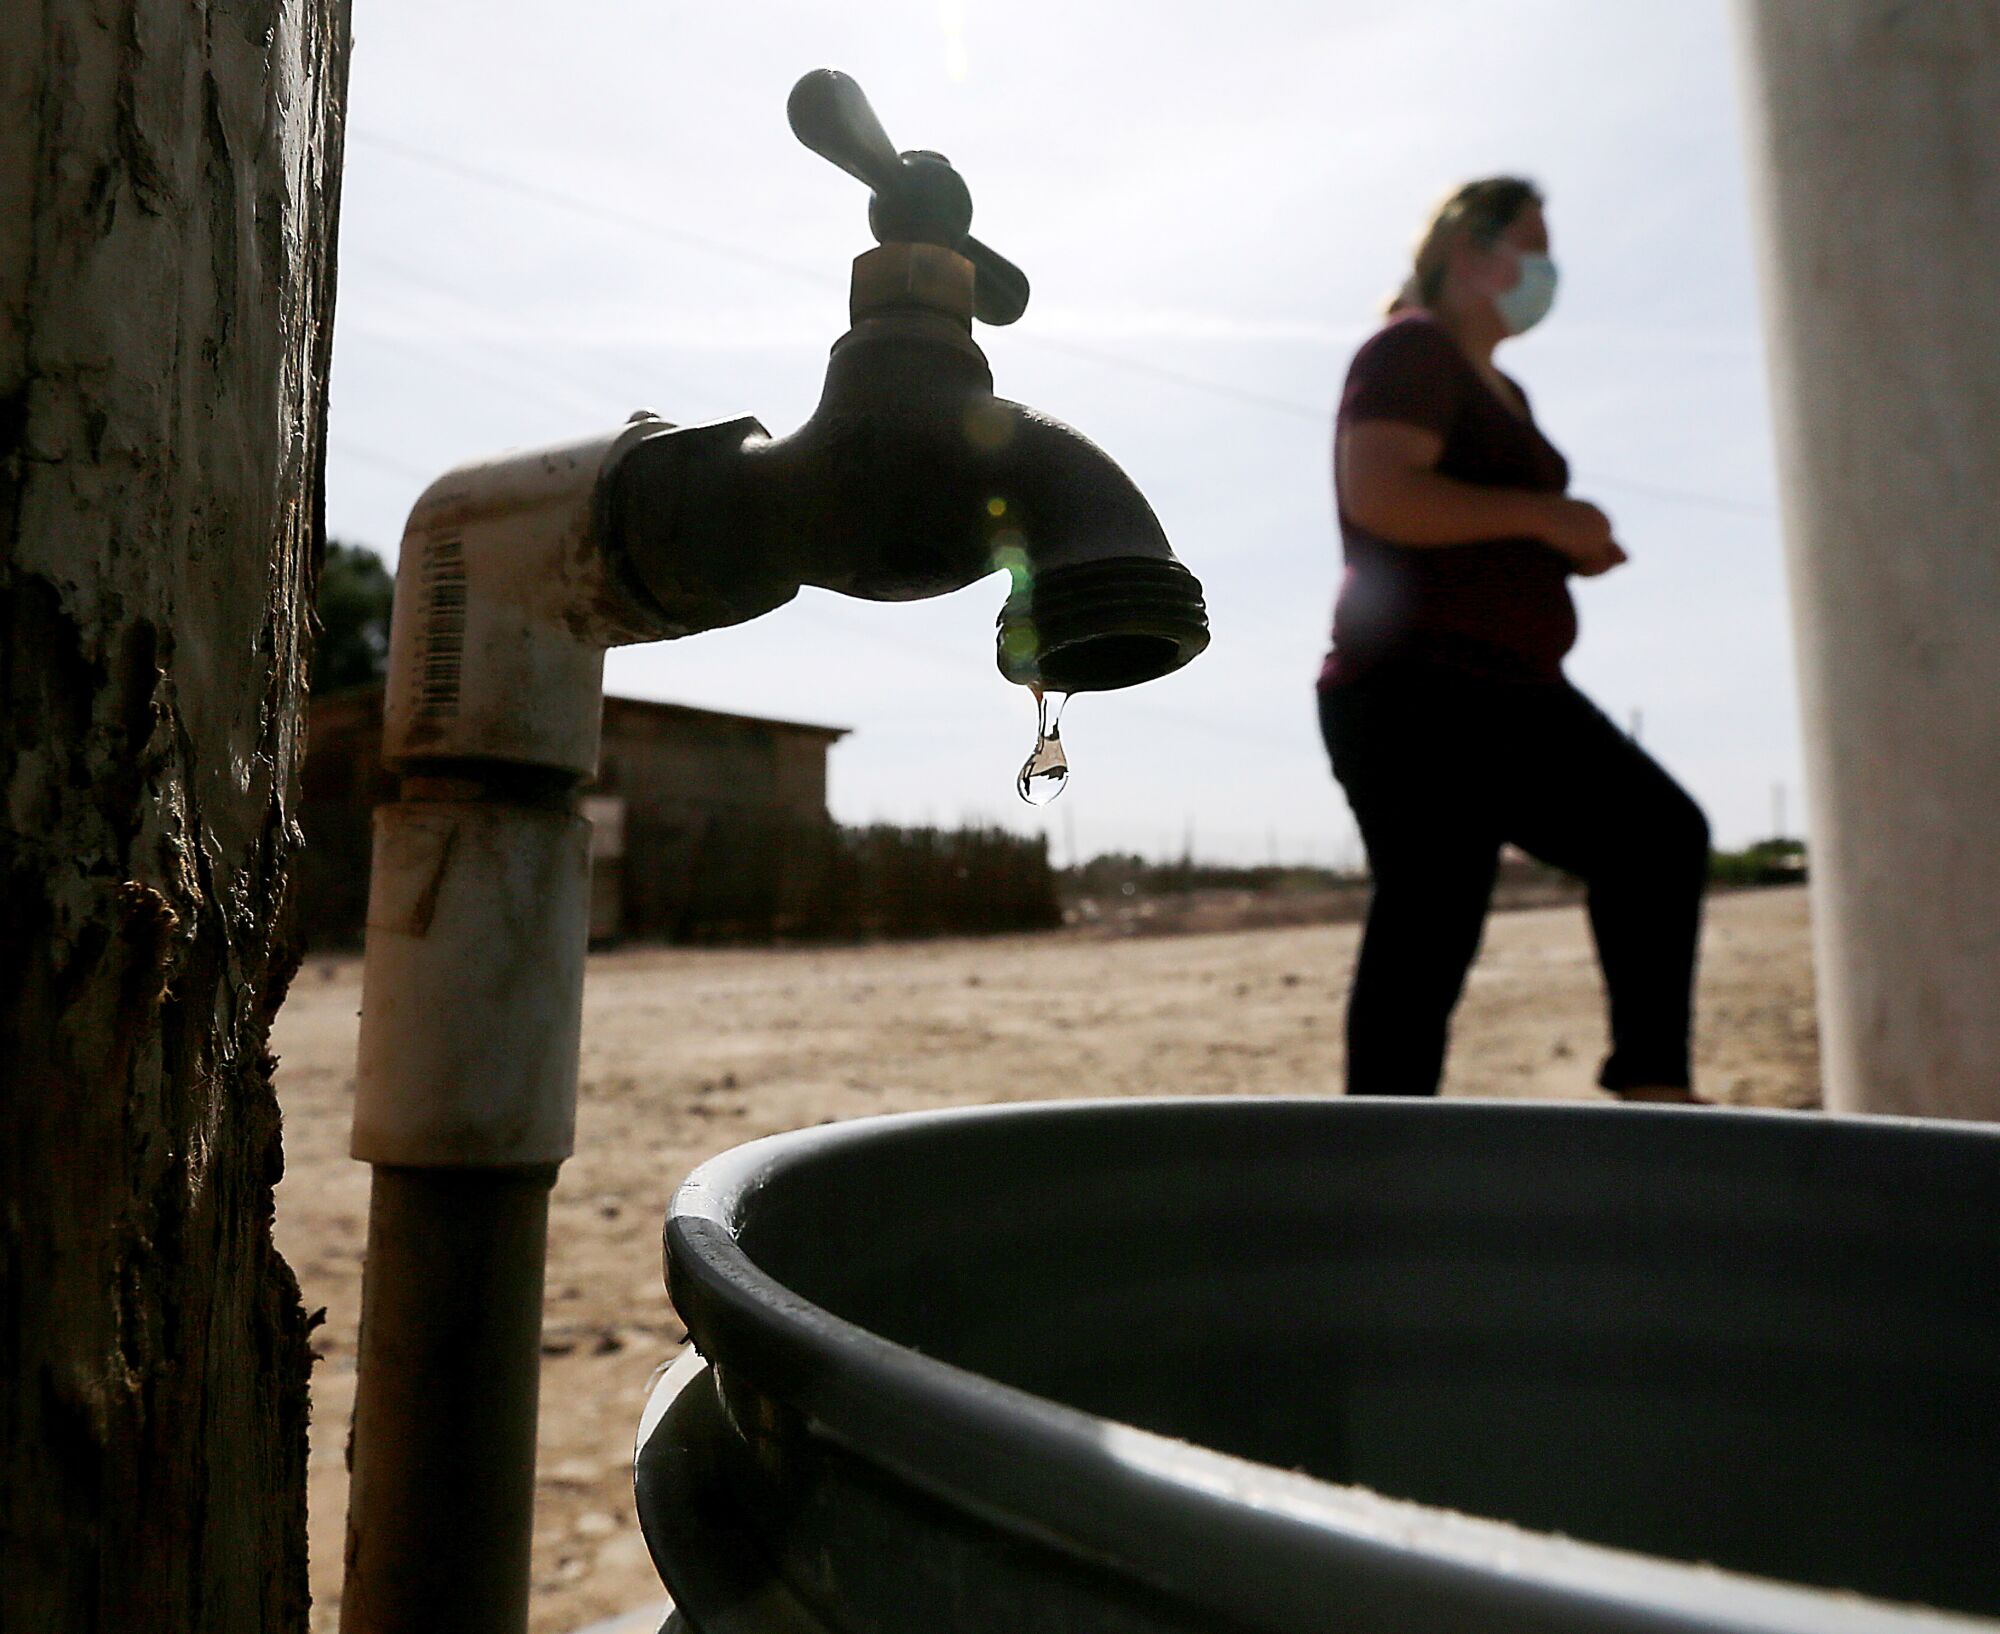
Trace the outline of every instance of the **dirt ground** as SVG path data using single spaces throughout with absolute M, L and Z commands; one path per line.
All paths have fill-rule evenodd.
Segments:
M 591 958 L 586 984 L 577 1154 L 564 1168 L 552 1202 L 531 1626 L 539 1634 L 575 1629 L 663 1599 L 633 1517 L 629 1472 L 633 1436 L 650 1376 L 685 1340 L 663 1294 L 659 1228 L 673 1186 L 707 1156 L 766 1133 L 872 1113 L 1003 1100 L 1149 1094 L 1337 1094 L 1341 1076 L 1341 1011 L 1359 928 L 1332 924 L 1200 934 L 1120 937 L 1071 930 L 1030 937 L 801 951 L 628 950 Z M 358 959 L 309 960 L 275 1028 L 288 1169 L 278 1192 L 277 1235 L 311 1307 L 327 1309 L 317 1340 L 309 1498 L 314 1631 L 337 1628 L 346 1481 L 343 1454 L 351 1406 L 369 1171 L 346 1157 L 360 988 Z M 1572 905 L 1495 915 L 1455 1024 L 1448 1095 L 1589 1098 L 1604 1039 L 1601 992 L 1582 912 Z M 1717 897 L 1710 904 L 1699 996 L 1697 1075 L 1704 1092 L 1726 1102 L 1798 1108 L 1817 1104 L 1818 1062 L 1805 893 L 1789 888 Z

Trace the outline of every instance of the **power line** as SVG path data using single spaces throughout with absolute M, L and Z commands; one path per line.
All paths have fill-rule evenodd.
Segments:
M 329 436 L 328 448 L 350 458 L 427 486 L 440 472 L 420 470 L 408 463 L 340 436 Z
M 1587 483 L 1617 488 L 1667 501 L 1706 507 L 1759 518 L 1769 518 L 1775 514 L 1775 507 L 1767 502 L 1740 499 L 1663 486 L 1594 471 L 1583 471 L 1578 473 Z
M 613 390 L 606 377 L 590 372 L 554 365 L 532 350 L 499 337 L 480 336 L 477 343 L 479 349 L 512 357 L 519 365 L 562 387 L 602 411 L 604 396 Z M 438 296 L 469 312 L 478 312 L 483 309 L 461 289 L 400 262 L 371 252 L 362 253 L 357 259 L 409 287 Z M 733 406 L 677 377 L 665 377 L 649 362 L 647 368 L 647 386 L 671 392 L 676 401 L 692 400 L 727 413 Z M 434 345 L 398 337 L 384 339 L 384 345 L 407 346 L 445 360 L 467 372 L 476 372 L 494 380 L 493 372 L 463 362 Z M 522 381 L 504 382 L 507 389 L 522 387 Z
M 822 271 L 723 240 L 666 225 L 651 217 L 523 181 L 519 178 L 376 134 L 349 129 L 348 140 L 387 153 L 594 220 L 623 227 L 822 286 L 838 285 L 840 280 Z
M 829 288 L 842 288 L 843 280 L 822 270 L 766 255 L 731 241 L 668 227 L 649 217 L 556 192 L 480 166 L 365 132 L 351 132 L 349 138 L 417 164 L 425 165 L 591 219 L 628 228 Z M 1089 346 L 1030 333 L 1011 337 L 1029 346 L 1170 382 L 1198 391 L 1322 423 L 1328 418 L 1326 410 Z M 416 280 L 432 288 L 443 288 L 436 281 L 420 277 Z
M 350 130 L 351 141 L 579 216 L 615 225 L 823 287 L 838 287 L 842 280 L 819 269 L 769 255 L 734 242 L 666 225 L 655 218 L 523 181 L 514 176 L 370 132 Z M 1015 338 L 1028 345 L 1175 384 L 1184 388 L 1324 425 L 1331 419 L 1327 409 L 1214 380 L 1143 360 L 1038 334 L 1024 334 Z M 1668 502 L 1693 505 L 1761 517 L 1773 515 L 1771 505 L 1596 472 L 1584 472 L 1585 479 Z
M 384 338 L 380 344 L 394 352 L 425 357 L 471 379 L 481 381 L 511 393 L 521 389 L 521 382 L 462 355 L 457 350 L 409 337 Z M 603 413 L 602 390 L 591 390 L 559 380 L 553 380 L 537 391 L 550 391 L 567 397 L 582 411 Z
M 1031 334 L 1018 337 L 1025 344 L 1173 383 L 1197 391 L 1308 420 L 1319 426 L 1330 424 L 1330 411 L 1198 376 L 1147 361 L 1041 335 Z

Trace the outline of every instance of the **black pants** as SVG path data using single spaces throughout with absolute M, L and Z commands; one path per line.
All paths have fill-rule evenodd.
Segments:
M 1673 779 L 1572 686 L 1497 683 L 1429 666 L 1388 664 L 1320 695 L 1322 733 L 1366 845 L 1374 884 L 1347 1017 L 1349 1094 L 1432 1095 L 1438 1091 L 1452 1011 L 1480 941 L 1503 842 L 1582 879 L 1608 996 L 1612 1049 L 1598 1080 L 1605 1089 L 1688 1085 L 1692 986 L 1709 849 L 1709 829 L 1701 810 Z

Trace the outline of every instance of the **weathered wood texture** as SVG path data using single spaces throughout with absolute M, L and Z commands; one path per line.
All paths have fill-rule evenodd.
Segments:
M 304 1500 L 309 1326 L 291 1273 L 271 1244 L 272 1188 L 282 1163 L 267 1033 L 294 961 L 282 930 L 302 737 L 305 626 L 316 559 L 348 27 L 346 0 L 201 5 L 174 0 L 6 0 L 0 11 L 0 992 L 0 1627 L 15 1632 L 303 1630 L 306 1620 Z

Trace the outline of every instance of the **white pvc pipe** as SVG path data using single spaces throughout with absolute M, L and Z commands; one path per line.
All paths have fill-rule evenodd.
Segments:
M 2000 2 L 1973 0 L 1739 0 L 1760 223 L 1790 577 L 1805 719 L 1811 824 L 1814 926 L 1827 1104 L 1835 1110 L 2000 1119 Z
M 507 801 L 402 801 L 376 810 L 351 1155 L 369 1163 L 418 1168 L 556 1166 L 573 1151 L 583 981 L 589 910 L 589 823 L 574 811 L 536 809 Z

